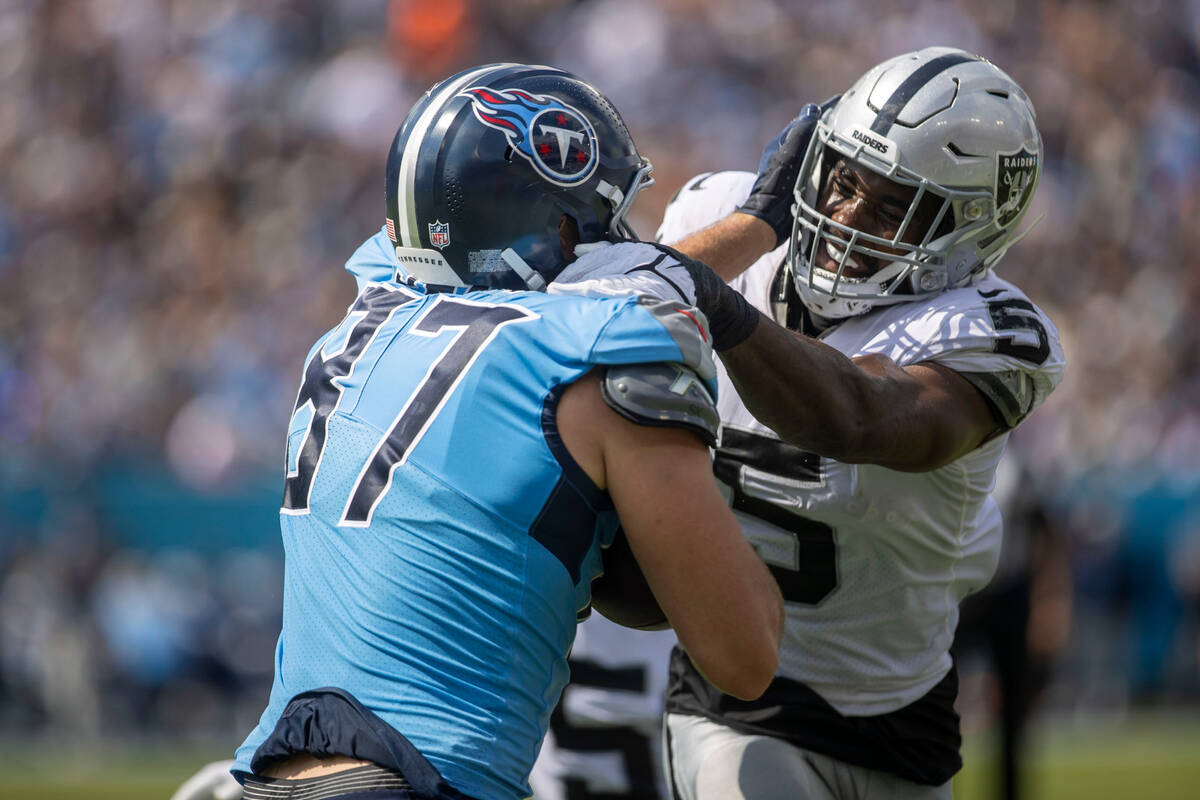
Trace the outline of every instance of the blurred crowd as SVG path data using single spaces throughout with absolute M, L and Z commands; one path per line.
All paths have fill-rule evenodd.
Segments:
M 619 107 L 659 179 L 634 212 L 635 227 L 649 236 L 674 188 L 700 170 L 755 168 L 762 145 L 807 101 L 831 97 L 884 57 L 931 44 L 955 45 L 990 57 L 1022 84 L 1034 100 L 1045 143 L 1045 170 L 1030 218 L 1043 218 L 998 270 L 1051 313 L 1070 359 L 1066 382 L 1013 438 L 1031 501 L 1043 508 L 1067 554 L 1078 609 L 1060 663 L 1063 707 L 1109 707 L 1168 698 L 1200 699 L 1195 633 L 1200 591 L 1200 326 L 1192 321 L 1200 299 L 1200 227 L 1186 223 L 1200 212 L 1200 1 L 1151 0 L 1135 3 L 916 0 L 803 2 L 799 0 L 343 0 L 11 0 L 0 7 L 0 737 L 39 728 L 55 734 L 101 735 L 105 730 L 240 730 L 268 684 L 279 599 L 279 555 L 270 519 L 278 500 L 285 428 L 306 348 L 343 313 L 355 290 L 341 263 L 383 220 L 383 157 L 408 106 L 434 81 L 471 64 L 510 59 L 563 66 L 598 84 Z M 217 501 L 263 484 L 261 518 L 181 518 L 167 496 Z M 118 482 L 135 496 L 113 514 L 109 490 Z

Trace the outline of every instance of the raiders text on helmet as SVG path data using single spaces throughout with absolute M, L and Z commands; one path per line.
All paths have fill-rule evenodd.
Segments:
M 416 279 L 428 283 L 510 289 L 542 289 L 566 266 L 557 229 L 564 214 L 575 220 L 581 243 L 633 236 L 625 218 L 638 192 L 652 183 L 650 163 L 640 157 L 622 118 L 608 100 L 593 87 L 568 72 L 550 67 L 503 63 L 466 70 L 432 87 L 407 115 L 393 142 L 387 164 L 387 228 L 402 266 Z
M 889 59 L 869 71 L 821 115 L 794 189 L 798 209 L 788 257 L 797 290 L 808 308 L 828 319 L 861 314 L 876 305 L 910 301 L 965 284 L 995 264 L 1016 239 L 1016 228 L 1027 210 L 1040 176 L 1042 145 L 1030 99 L 1010 77 L 988 61 L 959 49 L 933 47 Z M 896 235 L 889 240 L 843 225 L 821 212 L 821 189 L 830 167 L 841 157 L 887 178 L 915 194 Z M 902 242 L 923 199 L 928 209 L 931 197 L 940 204 L 931 223 L 913 243 Z M 868 278 L 845 275 L 846 264 L 881 260 L 884 265 Z M 837 272 L 815 266 L 820 252 L 837 254 Z

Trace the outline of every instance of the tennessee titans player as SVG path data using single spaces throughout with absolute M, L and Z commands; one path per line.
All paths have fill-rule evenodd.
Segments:
M 629 231 L 623 218 L 650 175 L 617 111 L 592 85 L 549 67 L 497 64 L 465 71 L 434 86 L 411 110 L 396 135 L 387 164 L 387 225 L 350 261 L 361 288 L 345 319 L 314 344 L 306 362 L 288 435 L 281 525 L 286 561 L 283 622 L 270 701 L 232 765 L 248 798 L 339 797 L 366 791 L 379 798 L 519 798 L 568 674 L 566 656 L 619 522 L 659 604 L 698 669 L 725 692 L 750 699 L 764 691 L 777 665 L 782 609 L 777 585 L 745 539 L 712 478 L 708 447 L 716 431 L 714 368 L 705 318 L 683 304 L 643 298 L 562 296 L 539 292 L 573 259 L 635 271 L 672 257 L 649 244 L 611 243 Z

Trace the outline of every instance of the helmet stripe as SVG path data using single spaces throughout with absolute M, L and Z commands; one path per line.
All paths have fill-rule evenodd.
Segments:
M 416 170 L 419 152 L 427 132 L 448 101 L 456 97 L 460 90 L 485 74 L 515 66 L 511 64 L 493 64 L 462 74 L 455 80 L 440 87 L 438 91 L 439 97 L 432 98 L 412 128 L 405 143 L 403 156 L 397 177 L 398 185 L 397 197 L 402 198 L 404 207 L 397 211 L 407 223 L 400 226 L 401 246 L 415 248 L 421 248 L 420 235 L 416 214 L 415 193 Z
M 872 132 L 886 136 L 906 103 L 925 85 L 937 75 L 953 66 L 966 62 L 981 60 L 976 57 L 958 53 L 953 53 L 940 56 L 926 63 L 916 70 L 895 89 L 878 113 L 871 127 Z

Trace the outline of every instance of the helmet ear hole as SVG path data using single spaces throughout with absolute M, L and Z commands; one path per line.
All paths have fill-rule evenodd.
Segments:
M 569 263 L 575 260 L 575 248 L 580 242 L 579 225 L 573 216 L 563 213 L 557 227 L 560 245 L 565 262 Z

